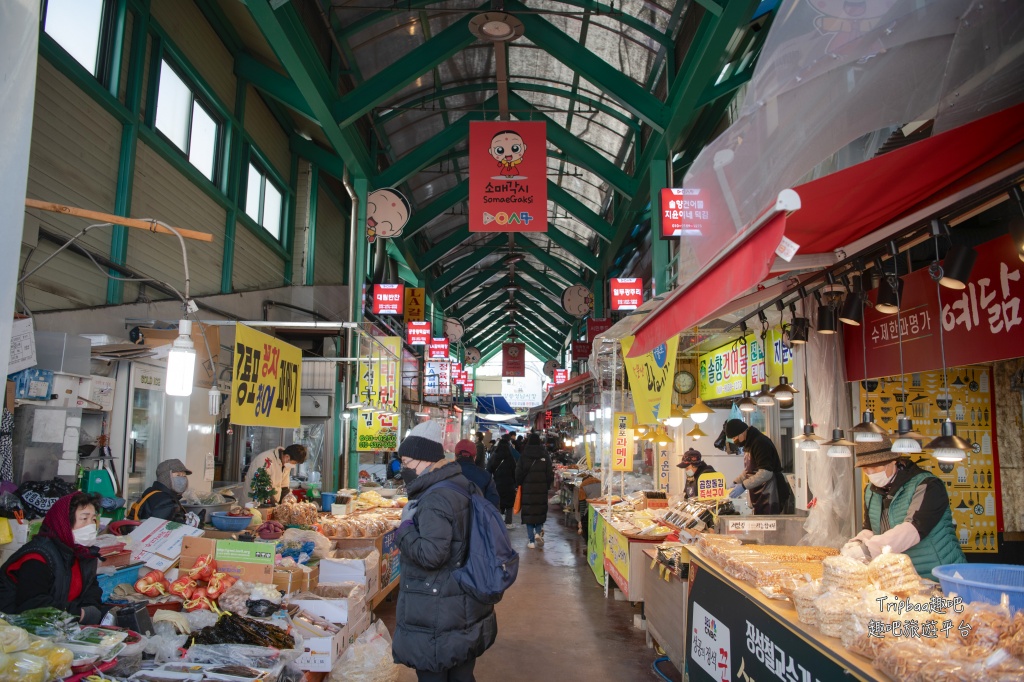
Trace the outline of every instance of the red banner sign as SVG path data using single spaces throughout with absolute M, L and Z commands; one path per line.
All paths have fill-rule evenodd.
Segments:
M 544 122 L 503 121 L 474 121 L 470 123 L 469 142 L 469 231 L 474 232 L 545 232 L 547 228 L 547 186 L 546 131 Z
M 428 345 L 428 359 L 445 359 L 449 358 L 449 353 L 450 345 L 447 337 L 441 337 L 439 338 L 432 338 Z
M 862 328 L 843 325 L 847 374 L 850 381 L 900 374 L 900 336 L 906 373 L 940 369 L 943 365 L 938 336 L 941 323 L 944 335 L 946 367 L 989 362 L 1019 357 L 1024 347 L 1024 312 L 1020 303 L 1024 295 L 1024 271 L 1012 238 L 1006 235 L 977 247 L 978 256 L 967 288 L 961 291 L 941 287 L 939 292 L 926 267 L 904 277 L 904 288 L 900 314 L 882 315 L 870 307 L 866 308 Z M 864 371 L 864 346 L 861 333 L 866 344 L 867 376 Z M 877 296 L 877 290 L 869 293 L 872 302 Z
M 503 343 L 502 352 L 502 377 L 525 377 L 526 350 L 525 343 L 512 343 Z
M 466 380 L 467 371 L 456 370 L 452 369 L 452 383 L 456 385 L 463 386 Z
M 557 385 L 564 383 L 568 381 L 569 375 L 569 369 L 556 369 L 554 372 L 554 384 Z
M 373 288 L 373 293 L 372 312 L 375 314 L 390 314 L 392 315 L 403 314 L 404 310 L 404 284 L 375 284 Z
M 471 379 L 466 379 L 463 385 L 463 390 L 466 395 L 473 393 L 475 386 L 475 380 Z
M 584 361 L 589 359 L 592 349 L 592 345 L 590 341 L 572 341 L 571 346 L 571 353 L 574 362 Z
M 611 278 L 610 283 L 610 307 L 611 311 L 626 310 L 634 310 L 643 304 L 643 281 L 639 278 Z
M 662 188 L 661 193 L 661 237 L 701 236 L 701 227 L 710 222 L 710 214 L 705 205 L 705 200 L 701 196 L 701 190 L 689 188 Z
M 596 336 L 608 330 L 612 326 L 612 322 L 611 318 L 592 318 L 587 321 L 587 342 L 592 344 Z
M 424 346 L 429 344 L 432 332 L 430 321 L 411 321 L 407 323 L 407 343 L 412 346 Z

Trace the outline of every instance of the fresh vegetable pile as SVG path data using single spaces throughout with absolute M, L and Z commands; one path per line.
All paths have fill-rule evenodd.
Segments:
M 196 644 L 206 645 L 223 644 L 243 644 L 284 649 L 292 649 L 295 645 L 294 637 L 278 627 L 245 617 L 226 613 L 220 617 L 216 623 L 191 634 L 185 644 L 186 648 Z

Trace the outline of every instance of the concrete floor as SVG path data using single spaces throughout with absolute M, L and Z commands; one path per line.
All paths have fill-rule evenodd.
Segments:
M 607 598 L 586 561 L 586 543 L 575 531 L 562 525 L 562 514 L 554 505 L 549 512 L 544 549 L 526 549 L 526 527 L 517 524 L 510 532 L 514 545 L 521 557 L 517 581 L 496 608 L 498 627 L 497 642 L 477 662 L 475 673 L 478 682 L 506 682 L 511 679 L 539 679 L 560 681 L 617 682 L 661 679 L 650 668 L 657 654 L 646 646 L 644 632 L 633 628 L 633 616 L 640 611 L 639 605 Z M 394 630 L 396 600 L 380 604 L 375 612 L 390 629 Z M 403 667 L 399 682 L 416 682 L 415 672 Z M 669 662 L 659 666 L 670 678 L 678 680 L 679 676 Z

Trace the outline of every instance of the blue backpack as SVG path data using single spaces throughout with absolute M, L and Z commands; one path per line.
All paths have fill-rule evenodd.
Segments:
M 452 576 L 469 595 L 486 604 L 495 604 L 500 601 L 504 592 L 515 582 L 518 572 L 519 555 L 512 547 L 502 515 L 495 506 L 484 498 L 478 491 L 472 494 L 451 481 L 443 481 L 436 485 L 455 491 L 469 499 L 471 509 L 469 538 L 467 555 L 463 566 L 453 571 Z

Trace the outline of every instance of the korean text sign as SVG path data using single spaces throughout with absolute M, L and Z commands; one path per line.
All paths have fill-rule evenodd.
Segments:
M 450 348 L 450 344 L 447 337 L 436 337 L 431 339 L 428 345 L 428 359 L 447 359 L 449 356 Z
M 400 396 L 400 362 L 384 353 L 377 355 L 377 362 L 360 364 L 359 394 L 362 399 L 371 400 L 375 403 L 393 405 L 397 413 Z M 358 451 L 393 450 L 397 448 L 398 416 L 376 411 L 371 412 L 360 409 L 358 413 L 357 426 L 357 447 Z M 401 337 L 377 337 L 389 352 L 401 358 L 402 348 Z
M 407 342 L 412 346 L 424 346 L 430 343 L 432 331 L 430 321 L 409 321 L 407 324 Z
M 699 362 L 699 384 L 701 400 L 710 400 L 738 395 L 745 390 L 758 391 L 763 383 L 776 383 L 781 375 L 786 374 L 785 367 L 792 368 L 793 350 L 784 343 L 781 328 L 775 327 L 768 330 L 763 341 L 758 334 L 747 336 L 744 343 L 733 341 L 701 355 Z
M 280 340 L 241 324 L 235 324 L 235 339 L 234 368 L 232 380 L 232 396 L 231 423 L 241 425 L 295 428 L 300 426 L 300 402 L 301 350 Z
M 569 369 L 555 369 L 553 379 L 555 385 L 559 385 L 568 381 L 569 375 Z
M 474 121 L 470 123 L 469 144 L 469 232 L 545 232 L 547 228 L 547 184 L 546 131 L 545 122 L 505 121 Z
M 425 310 L 425 288 L 420 288 L 410 287 L 405 289 L 405 300 L 404 321 L 407 322 L 424 320 Z
M 613 417 L 612 448 L 612 471 L 632 472 L 634 463 L 633 459 L 635 444 L 632 437 L 633 415 L 629 413 L 616 412 Z
M 907 373 L 941 369 L 943 362 L 937 337 L 942 324 L 947 366 L 989 362 L 1019 357 L 1024 346 L 1024 269 L 1011 236 L 1005 235 L 976 247 L 978 255 L 967 287 L 960 291 L 943 288 L 939 292 L 926 267 L 905 276 L 900 316 L 878 314 L 873 307 L 866 307 L 863 321 L 865 346 L 860 329 L 850 333 L 844 328 L 847 373 L 850 381 L 900 374 L 900 338 Z M 867 358 L 867 376 L 863 375 L 865 349 Z M 871 299 L 876 301 L 877 291 L 868 293 Z
M 403 313 L 404 307 L 404 284 L 375 284 L 373 290 L 372 312 L 375 314 L 382 314 L 399 315 Z
M 424 394 L 432 396 L 443 396 L 451 394 L 451 363 L 447 361 L 429 361 L 425 363 L 425 373 Z
M 662 188 L 661 193 L 661 237 L 702 236 L 701 228 L 710 221 L 710 213 L 699 188 Z
M 666 342 L 656 347 L 649 352 L 636 358 L 626 357 L 634 341 L 633 335 L 621 339 L 622 353 L 637 416 L 640 423 L 653 425 L 659 421 L 659 414 L 670 412 L 678 342 L 678 336 L 674 335 Z
M 634 310 L 643 304 L 643 280 L 639 278 L 611 278 L 609 282 L 610 290 L 610 307 L 611 311 L 628 310 Z
M 707 473 L 702 475 L 698 478 L 697 485 L 698 499 L 702 501 L 719 500 L 725 497 L 727 493 L 725 476 L 721 473 Z
M 595 338 L 599 335 L 611 328 L 612 324 L 611 318 L 591 318 L 587 320 L 587 342 L 592 344 Z

